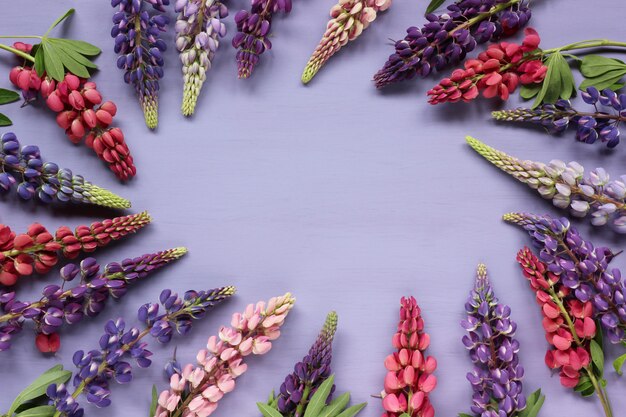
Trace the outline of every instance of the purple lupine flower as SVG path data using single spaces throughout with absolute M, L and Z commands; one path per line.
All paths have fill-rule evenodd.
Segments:
M 25 302 L 17 300 L 14 292 L 0 292 L 0 306 L 6 314 L 0 315 L 0 351 L 10 349 L 10 336 L 21 330 L 27 320 L 33 322 L 37 333 L 48 335 L 55 333 L 66 323 L 70 325 L 77 323 L 84 317 L 95 317 L 104 309 L 106 301 L 110 298 L 118 299 L 124 296 L 129 286 L 156 270 L 178 259 L 187 253 L 187 249 L 182 247 L 132 258 L 128 258 L 119 263 L 115 262 L 107 264 L 101 272 L 100 266 L 94 258 L 86 258 L 79 265 L 69 264 L 63 267 L 60 272 L 61 279 L 65 282 L 70 282 L 80 276 L 80 283 L 66 290 L 57 284 L 44 287 L 41 299 L 31 302 Z
M 524 122 L 541 125 L 550 133 L 555 134 L 564 132 L 568 127 L 572 126 L 576 127 L 576 140 L 586 143 L 595 143 L 598 139 L 609 148 L 614 148 L 619 144 L 620 138 L 619 124 L 626 121 L 626 94 L 617 94 L 609 89 L 604 89 L 601 94 L 595 87 L 588 87 L 581 95 L 586 103 L 594 106 L 594 112 L 581 112 L 573 108 L 569 100 L 559 100 L 553 104 L 545 104 L 535 109 L 519 108 L 512 110 L 492 111 L 493 118 L 500 121 L 515 122 Z
M 539 251 L 539 259 L 547 265 L 549 271 L 559 276 L 562 284 L 572 290 L 575 297 L 583 303 L 591 301 L 594 308 L 594 317 L 601 325 L 609 340 L 614 344 L 626 342 L 626 289 L 622 280 L 620 270 L 616 268 L 609 268 L 609 264 L 617 254 L 607 247 L 601 246 L 595 247 L 592 242 L 583 239 L 566 218 L 557 219 L 548 215 L 540 216 L 524 213 L 510 213 L 504 216 L 505 221 L 518 225 L 528 232 Z
M 418 76 L 424 77 L 435 71 L 439 71 L 455 65 L 464 60 L 468 52 L 472 51 L 476 45 L 514 34 L 527 23 L 532 15 L 527 0 L 459 0 L 447 7 L 447 12 L 440 15 L 430 14 L 426 16 L 427 22 L 422 28 L 410 27 L 404 39 L 395 42 L 395 51 L 388 59 L 383 68 L 373 76 L 377 88 Z
M 119 10 L 114 14 L 111 35 L 115 40 L 114 50 L 119 56 L 117 60 L 117 66 L 125 71 L 124 76 L 125 83 L 133 85 L 138 96 L 143 111 L 146 124 L 150 129 L 156 128 L 158 121 L 158 101 L 159 81 L 163 74 L 163 53 L 166 49 L 166 44 L 160 37 L 162 32 L 166 31 L 169 20 L 165 13 L 165 6 L 169 5 L 169 0 L 111 0 L 111 5 Z M 152 13 L 143 7 L 145 3 L 150 4 Z
M 272 43 L 269 39 L 271 28 L 272 15 L 280 11 L 287 14 L 291 11 L 292 5 L 292 0 L 252 0 L 251 11 L 241 10 L 235 16 L 235 21 L 237 25 L 238 33 L 233 37 L 232 46 L 238 49 L 236 56 L 239 78 L 247 78 L 251 75 L 259 60 L 261 54 L 272 47 Z
M 517 325 L 510 317 L 511 311 L 510 307 L 500 303 L 495 296 L 487 275 L 487 270 L 485 264 L 480 264 L 477 269 L 477 273 L 475 285 L 465 306 L 468 317 L 460 324 L 469 333 L 463 337 L 463 343 L 469 351 L 474 367 L 466 376 L 474 391 L 471 409 L 473 415 L 483 417 L 513 417 L 526 407 L 526 398 L 523 392 L 522 379 L 524 375 L 524 369 L 519 363 L 519 342 L 514 338 Z
M 234 294 L 235 288 L 229 286 L 206 291 L 188 291 L 182 299 L 175 293 L 165 289 L 161 294 L 159 303 L 151 303 L 141 306 L 138 312 L 139 321 L 144 325 L 142 330 L 136 327 L 127 328 L 125 321 L 121 318 L 110 320 L 105 324 L 105 331 L 99 340 L 99 348 L 86 352 L 80 349 L 73 354 L 73 362 L 77 369 L 73 376 L 74 391 L 71 396 L 76 399 L 79 394 L 84 394 L 88 402 L 100 407 L 107 407 L 111 404 L 109 384 L 113 380 L 123 385 L 132 381 L 132 370 L 131 359 L 140 368 L 150 367 L 152 353 L 147 349 L 148 344 L 142 339 L 149 334 L 154 337 L 161 343 L 166 343 L 170 340 L 173 331 L 184 334 L 189 330 L 191 320 L 201 318 L 213 307 Z M 55 406 L 60 417 L 80 417 L 80 408 L 73 403 L 71 412 L 67 410 L 67 394 L 55 387 L 48 390 L 50 403 Z M 155 327 L 160 328 L 154 332 Z
M 49 405 L 55 406 L 55 409 L 67 417 L 82 417 L 84 414 L 84 410 L 79 405 L 77 401 L 68 392 L 65 384 L 52 384 L 47 387 L 46 394 L 49 399 Z
M 0 194 L 9 192 L 17 182 L 17 193 L 23 200 L 31 200 L 35 198 L 45 203 L 59 202 L 88 203 L 114 208 L 129 208 L 131 202 L 92 184 L 79 175 L 74 175 L 70 169 L 60 169 L 56 163 L 43 162 L 39 147 L 31 145 L 21 147 L 16 135 L 10 131 L 2 135 L 0 139 Z

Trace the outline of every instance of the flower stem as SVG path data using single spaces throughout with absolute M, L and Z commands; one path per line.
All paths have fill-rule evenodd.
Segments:
M 589 367 L 586 367 L 585 369 L 596 392 L 599 398 L 605 413 L 605 417 L 613 417 L 613 414 L 609 400 L 606 392 L 597 379 Z
M 35 61 L 34 57 L 24 52 L 17 49 L 4 44 L 0 44 L 0 48 L 13 53 L 25 59 L 34 63 Z
M 605 39 L 596 39 L 594 40 L 589 40 L 577 42 L 559 47 L 555 48 L 548 49 L 543 51 L 544 54 L 551 54 L 556 52 L 571 51 L 587 49 L 592 48 L 607 47 L 611 47 L 626 48 L 626 42 L 622 42 Z

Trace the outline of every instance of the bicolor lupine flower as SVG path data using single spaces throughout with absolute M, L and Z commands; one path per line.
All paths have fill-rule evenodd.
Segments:
M 467 53 L 475 49 L 476 45 L 514 34 L 527 23 L 531 16 L 528 0 L 459 0 L 447 7 L 446 12 L 440 15 L 430 14 L 426 16 L 427 22 L 422 28 L 410 27 L 404 39 L 395 42 L 395 51 L 388 59 L 383 68 L 373 76 L 377 88 L 381 88 L 393 83 L 419 76 L 424 77 L 435 71 L 440 71 L 460 63 L 466 57 Z
M 31 145 L 21 147 L 16 135 L 10 131 L 0 136 L 0 193 L 8 193 L 18 181 L 17 188 L 17 193 L 23 200 L 30 200 L 36 198 L 45 203 L 58 202 L 87 203 L 114 208 L 130 208 L 130 202 L 106 190 L 92 184 L 79 175 L 74 175 L 71 170 L 59 168 L 55 163 L 43 162 L 39 147 Z
M 474 366 L 473 370 L 466 375 L 474 391 L 471 411 L 473 416 L 482 417 L 516 417 L 527 405 L 526 397 L 523 392 L 523 384 L 524 368 L 520 365 L 518 353 L 521 345 L 515 338 L 517 325 L 511 318 L 511 308 L 499 302 L 494 293 L 484 264 L 480 264 L 477 269 L 475 285 L 465 306 L 467 317 L 460 325 L 469 333 L 463 337 L 463 343 L 468 350 Z
M 0 315 L 0 339 L 4 339 L 0 346 L 0 351 L 10 348 L 10 336 L 20 330 L 28 320 L 34 324 L 37 335 L 37 347 L 43 352 L 56 351 L 59 346 L 57 333 L 64 324 L 72 325 L 77 323 L 85 317 L 94 318 L 104 309 L 109 298 L 120 299 L 126 294 L 129 286 L 144 278 L 154 271 L 180 258 L 188 251 L 183 247 L 147 254 L 134 258 L 128 258 L 120 262 L 109 263 L 102 269 L 94 258 L 85 258 L 79 265 L 69 264 L 63 267 L 59 273 L 64 285 L 49 285 L 44 288 L 40 299 L 32 302 L 27 302 L 16 299 L 16 294 L 7 290 L 0 290 L 0 305 L 6 314 Z M 81 281 L 71 288 L 65 289 L 65 283 L 75 280 L 79 276 Z M 50 340 L 55 340 L 56 350 L 50 350 Z M 8 331 L 3 330 L 8 325 Z
M 32 101 L 40 95 L 46 102 L 47 107 L 57 113 L 56 121 L 59 126 L 64 129 L 68 138 L 76 144 L 85 139 L 85 144 L 95 152 L 100 159 L 106 162 L 112 172 L 121 180 L 126 180 L 136 175 L 136 168 L 121 129 L 117 127 L 110 127 L 117 112 L 117 106 L 111 101 L 103 102 L 102 96 L 95 83 L 78 77 L 68 72 L 63 81 L 58 82 L 44 74 L 41 78 L 30 65 L 19 66 L 12 69 L 9 75 L 10 81 L 21 90 L 24 97 L 27 101 Z M 29 54 L 32 49 L 32 45 L 22 44 L 21 48 Z
M 433 373 L 437 367 L 437 363 L 434 357 L 424 355 L 430 343 L 430 336 L 424 332 L 424 322 L 421 316 L 421 311 L 414 297 L 406 298 L 401 298 L 400 319 L 397 330 L 392 339 L 393 346 L 398 350 L 385 359 L 385 367 L 387 371 L 384 383 L 384 389 L 381 394 L 383 399 L 382 404 L 385 411 L 382 417 L 398 417 L 402 416 L 421 417 L 432 417 L 436 414 L 429 398 L 429 393 L 436 387 L 437 379 Z
M 306 410 L 306 406 L 323 382 L 331 376 L 332 344 L 336 330 L 338 317 L 334 311 L 327 315 L 325 323 L 316 340 L 305 357 L 295 365 L 294 371 L 285 378 L 277 395 L 272 392 L 267 405 L 275 409 L 284 417 L 302 417 Z M 327 397 L 329 400 L 335 388 L 334 384 Z
M 596 226 L 603 226 L 609 222 L 618 233 L 626 233 L 626 177 L 622 176 L 617 180 L 610 180 L 608 173 L 602 168 L 597 168 L 585 175 L 584 168 L 578 163 L 574 161 L 567 163 L 558 160 L 554 160 L 547 164 L 541 162 L 523 161 L 492 148 L 473 138 L 467 137 L 467 141 L 472 148 L 494 165 L 523 183 L 538 191 L 543 198 L 552 200 L 554 206 L 564 209 L 569 208 L 572 214 L 577 217 L 591 216 L 591 223 Z
M 111 5 L 118 10 L 112 18 L 114 25 L 110 34 L 115 40 L 114 50 L 119 56 L 117 60 L 117 66 L 125 71 L 123 80 L 128 84 L 132 84 L 138 96 L 143 111 L 146 125 L 153 130 L 158 125 L 158 101 L 159 81 L 163 74 L 163 53 L 166 49 L 166 44 L 161 38 L 161 33 L 166 31 L 169 20 L 165 12 L 165 6 L 169 6 L 169 0 L 111 0 Z
M 609 268 L 609 264 L 617 254 L 607 247 L 593 245 L 590 241 L 584 240 L 566 218 L 557 219 L 548 215 L 540 216 L 523 213 L 509 213 L 503 217 L 508 222 L 520 226 L 529 233 L 534 243 L 540 250 L 539 259 L 547 265 L 550 272 L 559 276 L 561 284 L 572 291 L 574 297 L 582 303 L 592 302 L 593 308 L 593 317 L 601 324 L 605 334 L 613 344 L 626 342 L 626 289 L 622 280 L 620 270 L 616 268 Z
M 100 407 L 105 407 L 111 404 L 109 384 L 113 380 L 123 385 L 132 381 L 132 367 L 129 360 L 134 360 L 139 368 L 150 367 L 152 353 L 147 348 L 149 344 L 141 339 L 149 335 L 153 337 L 160 343 L 169 343 L 175 331 L 183 336 L 191 329 L 192 320 L 201 318 L 213 307 L 234 294 L 234 287 L 224 287 L 208 291 L 187 291 L 183 299 L 169 290 L 164 290 L 160 296 L 160 303 L 148 303 L 139 308 L 138 316 L 143 328 L 135 327 L 127 328 L 124 319 L 110 320 L 105 324 L 105 332 L 100 339 L 99 348 L 87 352 L 80 350 L 74 353 L 73 362 L 77 369 L 73 378 L 74 391 L 70 394 L 65 387 L 50 386 L 47 392 L 51 403 L 57 410 L 55 417 L 81 417 L 82 409 L 75 404 L 80 394 L 85 395 L 88 402 Z
M 563 133 L 568 127 L 573 126 L 576 130 L 576 140 L 591 144 L 599 140 L 609 148 L 614 148 L 619 144 L 620 138 L 619 124 L 626 121 L 626 94 L 618 94 L 607 88 L 600 93 L 595 87 L 588 87 L 581 95 L 584 102 L 594 106 L 593 112 L 582 112 L 574 108 L 569 100 L 559 100 L 553 104 L 545 104 L 536 109 L 524 108 L 496 111 L 492 112 L 493 118 L 499 121 L 512 122 L 522 122 L 536 124 L 542 126 L 551 134 Z
M 486 98 L 499 97 L 503 100 L 507 100 L 510 94 L 517 88 L 518 84 L 525 85 L 543 83 L 548 68 L 543 64 L 541 52 L 538 48 L 540 39 L 535 29 L 527 28 L 525 32 L 526 36 L 521 44 L 505 42 L 490 44 L 485 52 L 480 53 L 476 59 L 469 59 L 464 62 L 464 69 L 456 69 L 449 78 L 445 78 L 436 86 L 428 91 L 430 105 L 448 102 L 470 101 L 478 97 L 480 93 Z
M 291 0 L 252 0 L 252 4 L 250 12 L 243 10 L 239 11 L 235 16 L 238 31 L 232 41 L 232 46 L 238 49 L 236 56 L 239 78 L 248 78 L 251 74 L 259 61 L 261 55 L 267 50 L 271 49 L 272 45 L 270 40 L 272 15 L 280 11 L 287 14 L 291 11 L 292 5 Z
M 305 67 L 301 79 L 305 84 L 311 81 L 324 64 L 336 53 L 349 42 L 356 39 L 376 18 L 379 13 L 385 11 L 391 6 L 392 0 L 339 0 L 339 2 L 331 8 L 330 13 L 331 18 L 328 23 L 324 34 Z
M 226 27 L 222 21 L 228 14 L 228 8 L 219 0 L 176 0 L 175 10 L 179 13 L 175 28 L 177 34 L 176 45 L 182 64 L 184 79 L 182 110 L 183 115 L 188 116 L 193 115 L 201 89 L 206 79 L 206 74 L 210 69 L 221 38 L 226 35 Z
M 13 286 L 20 276 L 30 275 L 34 272 L 41 273 L 46 273 L 58 262 L 60 254 L 69 259 L 77 257 L 80 252 L 92 252 L 112 241 L 134 233 L 150 223 L 151 219 L 147 212 L 95 222 L 89 226 L 83 225 L 76 228 L 74 232 L 67 226 L 59 227 L 53 235 L 41 224 L 35 223 L 30 226 L 25 234 L 17 234 L 8 226 L 0 224 L 0 284 L 7 286 Z
M 235 380 L 247 370 L 247 365 L 244 361 L 248 355 L 263 355 L 271 349 L 273 341 L 280 337 L 280 329 L 296 300 L 288 293 L 283 296 L 273 298 L 268 301 L 249 305 L 243 313 L 235 313 L 232 318 L 231 327 L 222 326 L 217 336 L 211 336 L 208 340 L 206 348 L 199 351 L 197 355 L 197 365 L 189 364 L 182 367 L 182 372 L 174 372 L 170 379 L 170 388 L 158 395 L 158 404 L 154 417 L 206 417 L 214 412 L 223 396 L 235 389 Z

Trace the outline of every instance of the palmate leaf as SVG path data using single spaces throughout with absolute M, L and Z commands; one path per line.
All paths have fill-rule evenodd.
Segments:
M 555 103 L 559 98 L 566 99 L 570 98 L 575 94 L 576 89 L 572 72 L 566 59 L 560 52 L 554 52 L 546 59 L 545 64 L 548 68 L 545 78 L 541 86 L 536 95 L 532 94 L 535 90 L 525 90 L 526 95 L 535 96 L 535 100 L 532 106 L 533 109 L 544 103 Z
M 608 88 L 613 90 L 617 90 L 623 87 L 625 84 L 619 81 L 626 75 L 626 63 L 618 59 L 605 57 L 598 55 L 589 55 L 582 58 L 580 70 L 585 79 L 578 88 L 585 89 L 588 87 L 594 87 L 600 90 Z
M 534 392 L 527 398 L 527 402 L 526 407 L 519 415 L 519 417 L 536 417 L 538 414 L 545 401 L 545 395 L 542 394 L 541 389 L 539 389 Z
M 41 396 L 45 393 L 48 386 L 52 384 L 60 384 L 68 381 L 72 374 L 70 371 L 64 370 L 61 365 L 58 365 L 48 370 L 41 375 L 21 392 L 20 392 L 11 405 L 7 414 L 8 416 L 12 416 L 19 407 L 26 402 L 37 398 Z
M 57 411 L 55 407 L 50 405 L 43 405 L 41 406 L 37 406 L 30 408 L 28 408 L 16 414 L 15 417 L 52 417 L 55 413 Z
M 446 0 L 431 0 L 426 10 L 426 14 L 432 13 L 438 9 L 445 1 Z

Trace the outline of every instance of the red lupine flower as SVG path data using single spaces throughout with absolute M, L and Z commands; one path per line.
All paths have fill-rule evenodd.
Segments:
M 35 343 L 37 348 L 40 352 L 45 353 L 54 353 L 58 351 L 60 347 L 60 338 L 57 333 L 53 333 L 48 335 L 40 333 L 36 336 Z

